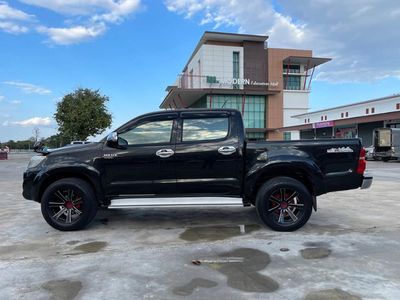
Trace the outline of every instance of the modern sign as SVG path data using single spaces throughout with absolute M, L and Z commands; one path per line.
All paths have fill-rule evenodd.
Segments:
M 322 121 L 324 122 L 319 122 L 313 123 L 313 128 L 318 129 L 316 128 L 320 128 L 333 127 L 334 125 L 334 121 Z
M 223 80 L 219 83 L 225 84 L 229 84 L 227 85 L 233 84 L 244 85 L 263 86 L 270 86 L 274 87 L 278 86 L 279 83 L 277 81 L 273 82 L 260 82 L 246 78 L 229 78 L 224 80 Z

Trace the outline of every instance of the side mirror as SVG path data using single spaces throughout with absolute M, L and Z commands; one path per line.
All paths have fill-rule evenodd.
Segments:
M 114 143 L 114 144 L 118 143 L 118 136 L 117 132 L 110 132 L 112 133 L 108 134 L 107 139 L 106 139 L 108 143 Z
M 43 143 L 40 141 L 36 141 L 33 146 L 33 148 L 34 152 L 39 153 L 41 153 L 44 147 Z
M 120 148 L 118 135 L 117 132 L 113 132 L 109 134 L 106 139 L 107 146 L 114 148 Z

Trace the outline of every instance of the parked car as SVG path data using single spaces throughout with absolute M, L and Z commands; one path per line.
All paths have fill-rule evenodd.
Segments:
M 294 141 L 266 141 L 252 142 L 246 141 L 242 117 L 239 111 L 228 109 L 210 110 L 181 110 L 156 112 L 140 116 L 123 125 L 100 142 L 63 149 L 57 149 L 32 158 L 24 175 L 23 190 L 24 197 L 41 203 L 41 209 L 44 219 L 53 227 L 60 230 L 75 230 L 84 228 L 95 217 L 98 207 L 116 208 L 150 206 L 174 207 L 202 205 L 226 205 L 255 206 L 262 221 L 272 229 L 280 231 L 292 231 L 301 227 L 308 221 L 313 209 L 317 211 L 317 196 L 335 191 L 370 187 L 373 177 L 364 174 L 366 166 L 365 152 L 359 139 L 308 140 Z
M 374 146 L 373 145 L 369 145 L 371 146 L 365 147 L 366 155 L 366 160 L 377 160 L 377 159 L 374 154 L 375 152 Z

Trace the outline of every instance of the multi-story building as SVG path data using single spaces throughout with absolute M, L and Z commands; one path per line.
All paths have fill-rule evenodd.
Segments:
M 396 94 L 390 96 L 358 102 L 332 108 L 309 112 L 293 116 L 294 122 L 298 125 L 282 128 L 281 131 L 300 131 L 300 139 L 327 138 L 360 138 L 364 146 L 368 146 L 373 144 L 373 133 L 374 129 L 384 127 L 400 128 L 400 94 Z
M 159 107 L 164 109 L 187 108 L 235 108 L 242 112 L 245 124 L 248 139 L 299 139 L 299 131 L 294 130 L 284 132 L 279 128 L 295 125 L 297 120 L 291 117 L 307 112 L 309 107 L 309 95 L 315 67 L 331 59 L 313 57 L 311 50 L 281 49 L 267 47 L 268 36 L 211 32 L 205 32 L 195 48 L 183 70 L 173 85 L 167 87 L 167 94 Z

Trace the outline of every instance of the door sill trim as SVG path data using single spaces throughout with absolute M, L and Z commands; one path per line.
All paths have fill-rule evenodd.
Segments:
M 146 207 L 182 207 L 205 206 L 238 206 L 242 207 L 244 206 L 242 198 L 213 197 L 184 197 L 180 198 L 133 198 L 115 199 L 111 200 L 111 205 L 107 208 L 114 209 L 123 208 Z

